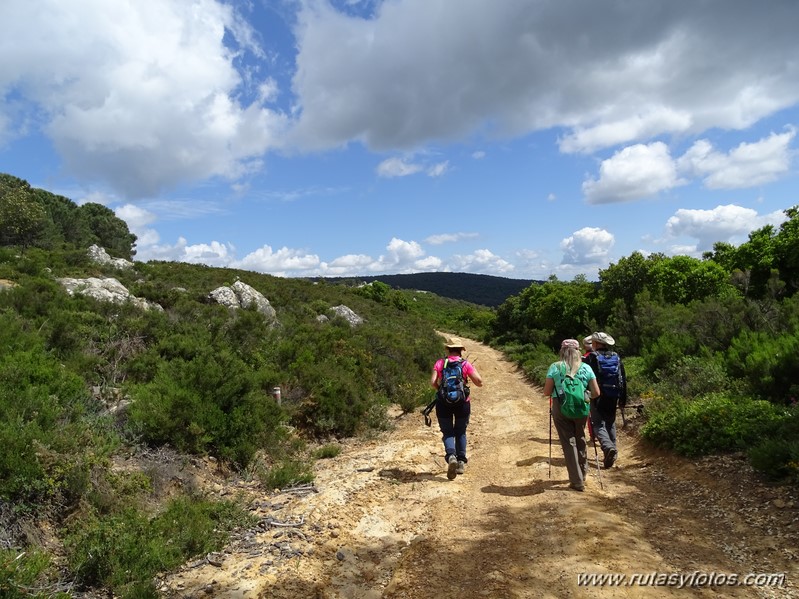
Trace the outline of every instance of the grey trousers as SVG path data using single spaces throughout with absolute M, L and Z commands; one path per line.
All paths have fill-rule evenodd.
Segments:
M 552 398 L 551 411 L 553 420 L 564 455 L 568 472 L 570 484 L 576 487 L 584 486 L 587 470 L 587 455 L 585 433 L 585 429 L 587 418 L 571 419 L 562 415 L 557 399 Z
M 616 442 L 616 426 L 615 422 L 616 412 L 615 406 L 612 410 L 598 408 L 595 401 L 592 401 L 590 416 L 594 437 L 599 441 L 603 454 L 607 455 L 608 451 L 612 449 L 617 449 Z

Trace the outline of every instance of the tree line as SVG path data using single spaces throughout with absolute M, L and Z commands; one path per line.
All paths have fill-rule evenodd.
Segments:
M 134 245 L 137 239 L 129 230 L 126 222 L 116 216 L 112 210 L 100 204 L 89 202 L 79 206 L 70 199 L 38 188 L 32 188 L 28 182 L 8 174 L 0 173 L 0 246 L 19 246 L 23 251 L 31 246 L 46 249 L 81 249 L 96 244 L 104 248 L 111 256 L 130 260 L 135 254 Z

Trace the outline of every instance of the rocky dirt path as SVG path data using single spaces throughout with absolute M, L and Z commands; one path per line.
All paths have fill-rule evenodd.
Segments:
M 337 458 L 317 462 L 314 488 L 266 495 L 250 485 L 221 489 L 221 494 L 246 493 L 261 524 L 238 535 L 225 551 L 190 564 L 163 580 L 162 592 L 175 597 L 376 599 L 586 597 L 799 597 L 799 501 L 794 490 L 760 485 L 743 460 L 734 456 L 691 462 L 647 450 L 633 434 L 620 433 L 618 466 L 602 473 L 603 489 L 594 467 L 584 494 L 569 490 L 562 452 L 553 444 L 551 478 L 548 459 L 549 426 L 547 401 L 496 350 L 471 342 L 467 352 L 485 380 L 484 388 L 473 388 L 473 410 L 469 433 L 469 463 L 466 473 L 452 481 L 446 479 L 439 431 L 425 426 L 421 414 L 395 415 L 395 428 L 373 440 L 348 442 Z M 782 586 L 648 586 L 626 584 L 632 574 L 649 575 L 645 580 L 659 581 L 653 574 L 695 576 L 696 583 L 721 574 L 785 574 Z M 627 575 L 621 586 L 578 586 L 578 574 Z

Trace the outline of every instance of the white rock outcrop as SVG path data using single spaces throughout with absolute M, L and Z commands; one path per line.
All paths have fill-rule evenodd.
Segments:
M 99 278 L 91 277 L 86 279 L 66 278 L 57 279 L 70 295 L 81 294 L 102 301 L 117 303 L 129 302 L 142 309 L 147 310 L 152 309 L 163 311 L 163 309 L 159 304 L 135 297 L 116 278 Z
M 343 318 L 353 327 L 363 324 L 365 320 L 348 307 L 344 305 L 339 305 L 330 309 L 335 315 Z
M 88 248 L 88 254 L 90 259 L 96 263 L 103 265 L 110 265 L 120 269 L 129 269 L 133 268 L 134 264 L 127 260 L 120 258 L 113 258 L 101 247 L 95 244 Z
M 254 307 L 260 313 L 270 322 L 276 322 L 277 318 L 276 311 L 265 296 L 250 286 L 240 281 L 236 281 L 231 287 L 223 286 L 213 290 L 209 293 L 209 297 L 218 303 L 231 309 Z

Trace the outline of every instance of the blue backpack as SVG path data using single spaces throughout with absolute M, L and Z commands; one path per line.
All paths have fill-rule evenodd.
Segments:
M 454 404 L 464 400 L 468 397 L 468 387 L 464 381 L 463 368 L 464 360 L 450 361 L 448 358 L 444 360 L 441 382 L 439 388 L 439 396 L 448 403 Z
M 620 359 L 617 353 L 608 351 L 609 352 L 596 352 L 597 361 L 599 372 L 597 378 L 601 396 L 603 398 L 616 399 L 621 396 L 622 386 L 624 382 L 621 374 Z

